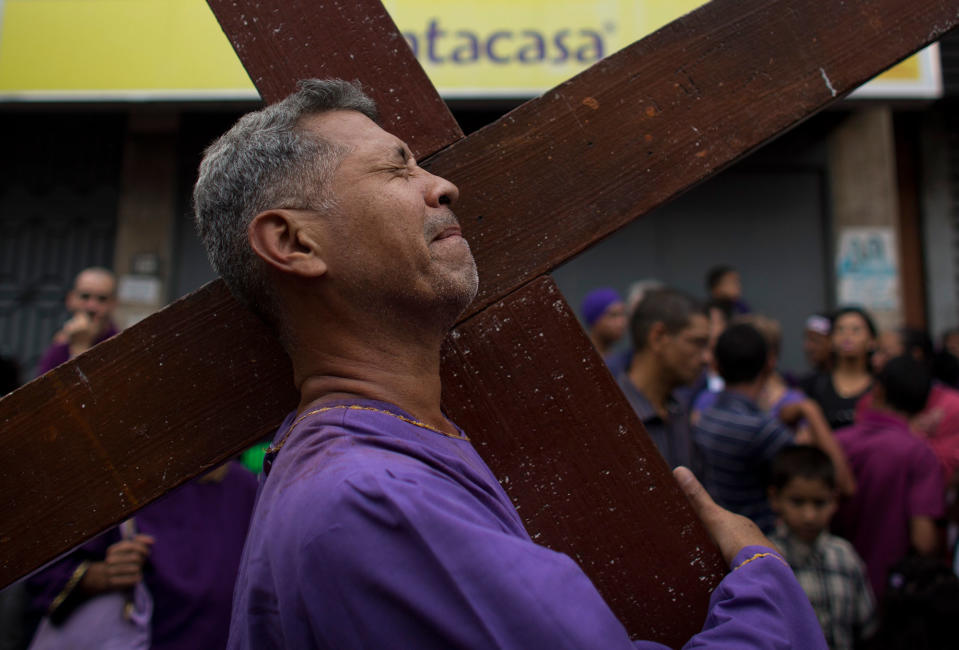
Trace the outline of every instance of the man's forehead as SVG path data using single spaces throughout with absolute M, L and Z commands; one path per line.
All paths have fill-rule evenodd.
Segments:
M 94 288 L 96 289 L 108 287 L 111 292 L 114 284 L 114 279 L 110 274 L 94 270 L 87 270 L 80 273 L 76 278 L 74 287 L 78 290 L 86 288 Z
M 816 478 L 809 478 L 801 476 L 795 476 L 783 487 L 783 492 L 792 497 L 821 498 L 828 497 L 833 493 L 823 480 Z
M 302 127 L 336 144 L 347 146 L 356 151 L 370 151 L 405 147 L 404 143 L 398 138 L 384 130 L 366 115 L 352 110 L 334 110 L 307 116 L 302 121 Z
M 689 321 L 685 329 L 709 329 L 709 318 L 704 314 L 696 312 L 690 315 Z
M 683 337 L 695 337 L 697 338 L 708 337 L 709 333 L 709 320 L 705 315 L 698 313 L 691 314 L 687 323 L 684 327 L 675 332 L 674 336 Z

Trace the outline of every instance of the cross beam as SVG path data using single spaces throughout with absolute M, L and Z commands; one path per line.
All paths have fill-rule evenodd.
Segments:
M 239 8 L 220 0 L 210 1 L 266 100 L 283 97 L 299 76 L 363 78 L 382 107 L 386 126 L 411 143 L 428 168 L 459 183 L 463 197 L 456 208 L 481 268 L 482 293 L 451 337 L 444 352 L 444 404 L 501 478 L 536 540 L 572 554 L 585 568 L 631 632 L 677 645 L 700 625 L 706 591 L 722 573 L 718 558 L 616 389 L 545 272 L 631 220 L 709 176 L 957 25 L 959 9 L 945 0 L 833 0 L 715 0 L 464 139 L 407 51 L 381 6 L 365 0 L 354 9 L 276 0 Z M 295 403 L 288 362 L 268 333 L 215 282 L 0 401 L 0 435 L 10 469 L 0 481 L 9 503 L 0 531 L 0 585 L 10 582 L 269 432 Z M 661 574 L 685 584 L 682 608 L 671 603 L 667 584 L 646 582 L 652 557 L 661 569 L 663 556 L 676 564 Z

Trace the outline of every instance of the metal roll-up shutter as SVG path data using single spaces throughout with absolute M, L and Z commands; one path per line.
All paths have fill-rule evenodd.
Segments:
M 90 266 L 113 267 L 121 157 L 126 119 L 124 115 L 53 113 L 43 114 L 5 113 L 0 120 L 3 153 L 0 157 L 0 355 L 13 358 L 19 363 L 21 382 L 33 377 L 37 362 L 50 343 L 52 336 L 68 318 L 63 301 L 77 271 Z

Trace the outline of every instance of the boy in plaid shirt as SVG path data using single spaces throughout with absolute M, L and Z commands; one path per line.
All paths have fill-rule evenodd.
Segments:
M 877 625 L 874 596 L 866 577 L 864 564 L 849 542 L 829 533 L 826 529 L 837 507 L 837 493 L 834 468 L 828 456 L 818 449 L 810 446 L 795 446 L 782 449 L 773 460 L 770 468 L 768 493 L 771 506 L 780 518 L 774 533 L 769 536 L 789 563 L 812 604 L 829 645 L 833 650 L 852 649 L 858 641 L 869 637 L 875 632 Z

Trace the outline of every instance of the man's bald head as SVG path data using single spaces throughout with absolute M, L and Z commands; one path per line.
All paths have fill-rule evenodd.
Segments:
M 91 280 L 97 282 L 110 284 L 112 288 L 111 293 L 115 293 L 116 283 L 116 278 L 113 272 L 103 267 L 88 267 L 78 273 L 74 281 L 74 290 L 79 285 Z
M 109 326 L 116 303 L 116 279 L 114 274 L 108 269 L 101 267 L 91 267 L 83 270 L 76 276 L 73 287 L 67 296 L 66 305 L 71 314 L 85 313 L 94 323 L 98 333 L 103 331 Z

